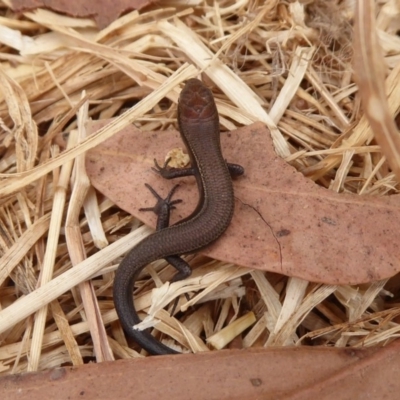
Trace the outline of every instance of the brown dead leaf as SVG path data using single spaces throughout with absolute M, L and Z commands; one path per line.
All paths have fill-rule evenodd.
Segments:
M 60 0 L 12 0 L 12 9 L 17 12 L 24 12 L 33 10 L 37 8 L 44 8 L 69 15 L 73 17 L 87 18 L 89 17 L 94 18 L 99 29 L 103 29 L 125 12 L 135 10 L 139 10 L 155 1 L 153 0 L 114 0 L 110 5 L 110 1 L 106 0 L 87 1 L 83 0 L 68 1 Z
M 86 400 L 102 398 L 132 398 L 133 392 L 135 400 L 146 400 L 152 398 L 168 398 L 176 400 L 185 400 L 189 398 L 193 400 L 259 400 L 299 400 L 315 398 L 319 400 L 354 399 L 370 398 L 375 399 L 397 399 L 400 388 L 397 370 L 400 365 L 399 340 L 382 349 L 378 347 L 357 349 L 318 347 L 256 348 L 241 350 L 226 350 L 193 354 L 169 355 L 158 357 L 135 358 L 109 363 L 91 363 L 77 368 L 63 367 L 41 372 L 0 377 L 0 389 L 3 399 L 16 400 L 41 400 L 45 398 L 63 398 L 79 398 L 85 396 Z
M 270 134 L 263 124 L 257 123 L 222 135 L 222 145 L 225 159 L 245 166 L 245 175 L 235 181 L 236 211 L 231 224 L 220 240 L 201 253 L 251 268 L 271 271 L 312 281 L 333 284 L 356 284 L 378 280 L 392 276 L 400 270 L 400 251 L 397 241 L 400 223 L 399 196 L 381 197 L 371 197 L 336 193 L 323 188 L 306 178 L 283 160 L 274 151 Z M 148 182 L 162 195 L 166 194 L 176 182 L 167 181 L 152 172 L 153 158 L 163 161 L 168 150 L 183 146 L 178 132 L 141 132 L 133 127 L 128 127 L 88 153 L 86 163 L 88 174 L 94 186 L 123 209 L 154 227 L 156 218 L 152 213 L 138 212 L 139 208 L 154 205 L 154 198 L 143 185 Z M 182 178 L 182 184 L 175 196 L 184 200 L 173 213 L 171 223 L 176 222 L 190 213 L 196 205 L 197 191 L 194 178 Z M 105 125 L 107 120 L 89 123 L 88 130 L 94 132 Z

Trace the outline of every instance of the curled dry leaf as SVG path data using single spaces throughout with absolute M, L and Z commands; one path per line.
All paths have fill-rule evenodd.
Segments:
M 258 123 L 221 135 L 224 156 L 228 161 L 241 164 L 245 169 L 245 175 L 235 181 L 236 210 L 231 225 L 222 237 L 202 253 L 217 259 L 235 263 L 246 267 L 271 271 L 312 281 L 334 284 L 356 284 L 384 279 L 393 275 L 400 270 L 400 250 L 397 240 L 400 223 L 399 197 L 395 195 L 387 197 L 373 197 L 333 192 L 317 185 L 298 172 L 275 153 L 269 132 L 262 123 Z M 133 127 L 128 127 L 87 154 L 86 164 L 89 177 L 96 188 L 123 209 L 154 227 L 156 218 L 152 213 L 139 212 L 139 208 L 154 205 L 154 199 L 143 184 L 148 183 L 162 195 L 166 194 L 176 182 L 166 181 L 152 171 L 153 159 L 163 161 L 168 150 L 183 146 L 178 132 L 142 132 Z M 182 184 L 175 196 L 184 200 L 172 214 L 172 223 L 179 221 L 193 210 L 197 201 L 197 191 L 194 178 L 181 178 Z M 89 123 L 88 130 L 94 132 L 105 125 L 107 120 Z
M 152 3 L 154 0 L 114 0 L 111 7 L 109 0 L 98 0 L 94 1 L 78 0 L 67 2 L 69 1 L 51 0 L 13 0 L 12 5 L 13 11 L 22 12 L 33 10 L 37 8 L 44 8 L 63 13 L 73 17 L 79 17 L 94 18 L 98 27 L 103 29 L 125 12 L 133 10 L 138 10 Z

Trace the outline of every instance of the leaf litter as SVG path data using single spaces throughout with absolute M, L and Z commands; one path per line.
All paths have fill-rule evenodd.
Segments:
M 134 216 L 115 205 L 116 200 L 94 192 L 82 175 L 81 155 L 133 124 L 143 132 L 167 131 L 156 154 L 165 154 L 176 123 L 176 102 L 184 80 L 200 75 L 215 94 L 224 133 L 261 121 L 268 127 L 262 140 L 269 140 L 269 131 L 276 152 L 284 161 L 267 152 L 270 144 L 255 142 L 251 159 L 244 150 L 247 180 L 238 181 L 238 211 L 252 210 L 244 226 L 248 233 L 255 222 L 260 224 L 253 237 L 271 235 L 272 248 L 251 248 L 248 253 L 262 252 L 255 271 L 245 267 L 232 257 L 240 253 L 225 234 L 225 253 L 214 260 L 200 254 L 188 258 L 195 271 L 188 281 L 163 285 L 174 272 L 161 260 L 143 270 L 135 294 L 136 306 L 144 318 L 150 309 L 150 323 L 161 340 L 183 351 L 204 351 L 233 345 L 238 337 L 242 347 L 323 345 L 357 347 L 391 343 L 399 334 L 398 277 L 395 245 L 398 191 L 396 141 L 388 154 L 384 143 L 374 130 L 378 123 L 388 143 L 393 139 L 393 120 L 399 109 L 399 51 L 397 17 L 389 1 L 380 2 L 375 13 L 368 2 L 354 10 L 352 2 L 281 2 L 223 1 L 210 6 L 200 3 L 189 6 L 170 0 L 142 12 L 131 11 L 100 31 L 90 19 L 74 18 L 39 9 L 16 16 L 5 0 L 1 9 L 0 42 L 2 89 L 0 93 L 1 174 L 1 248 L 3 262 L 0 266 L 0 370 L 2 374 L 39 370 L 62 365 L 78 365 L 90 359 L 101 360 L 144 356 L 133 343 L 127 343 L 117 319 L 112 300 L 113 273 L 123 255 L 152 229 L 142 225 L 140 219 L 151 225 L 151 215 Z M 329 204 L 319 219 L 321 236 L 312 227 L 301 237 L 300 227 L 306 228 L 308 220 L 297 219 L 302 213 L 285 211 L 285 203 L 301 208 L 314 190 L 319 194 L 313 200 Z M 272 200 L 251 197 L 252 179 L 267 178 L 270 171 L 257 171 L 259 152 L 274 159 L 278 166 L 268 184 L 275 185 L 278 197 L 268 188 Z M 91 137 L 84 134 L 89 120 L 101 120 L 116 117 Z M 308 249 L 303 258 L 293 259 L 289 253 L 300 250 L 291 241 L 295 234 Z M 170 316 L 171 305 L 164 311 L 165 302 L 187 292 L 191 298 L 179 297 L 178 314 Z M 364 74 L 352 73 L 353 53 L 363 57 Z M 332 255 L 336 248 L 340 260 L 351 260 L 348 265 L 340 265 L 343 277 L 323 269 L 335 270 L 338 258 Z M 144 163 L 150 183 L 157 178 L 150 173 L 151 161 L 147 156 Z M 372 23 L 377 24 L 379 41 L 368 35 Z M 372 106 L 377 98 L 384 109 L 377 117 Z M 241 148 L 232 150 L 232 162 L 240 162 Z M 324 240 L 317 256 L 311 257 L 312 246 Z M 383 55 L 379 66 L 367 64 L 378 54 Z M 368 22 L 353 31 L 352 20 Z M 153 185 L 163 191 L 167 184 L 159 180 Z M 361 238 L 369 237 L 369 248 L 362 248 Z M 141 181 L 136 181 L 138 191 L 147 196 Z M 134 209 L 146 206 L 146 199 L 132 205 Z M 179 194 L 191 193 L 189 181 Z M 287 191 L 298 184 L 303 189 L 298 193 Z M 332 213 L 333 198 L 338 208 L 337 213 Z M 373 75 L 374 68 L 383 68 L 383 72 Z M 280 182 L 279 177 L 291 177 L 288 182 Z M 339 229 L 345 222 L 354 228 Z M 361 104 L 370 104 L 365 114 Z M 376 90 L 386 89 L 386 97 Z M 300 273 L 296 265 L 305 265 Z

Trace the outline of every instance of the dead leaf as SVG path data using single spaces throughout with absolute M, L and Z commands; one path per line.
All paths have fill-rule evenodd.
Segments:
M 236 211 L 231 224 L 220 240 L 202 252 L 214 258 L 257 269 L 271 271 L 312 281 L 333 284 L 356 284 L 378 280 L 392 276 L 400 270 L 398 241 L 400 221 L 399 196 L 377 197 L 335 193 L 319 186 L 301 174 L 275 154 L 269 132 L 262 123 L 257 123 L 222 135 L 222 146 L 225 158 L 231 162 L 242 164 L 246 174 L 235 182 Z M 86 163 L 89 177 L 96 188 L 123 209 L 154 227 L 156 218 L 152 213 L 138 212 L 139 208 L 154 205 L 154 199 L 143 184 L 148 183 L 164 196 L 178 180 L 166 181 L 152 171 L 153 157 L 162 162 L 168 150 L 182 146 L 178 132 L 141 132 L 132 126 L 127 128 L 88 153 Z M 197 190 L 194 178 L 182 178 L 182 184 L 175 196 L 184 200 L 172 214 L 172 224 L 187 215 L 194 209 L 197 199 Z M 88 131 L 95 132 L 109 121 L 97 121 L 89 124 Z
M 131 398 L 133 393 L 135 400 L 146 400 L 150 398 L 169 398 L 177 400 L 191 399 L 248 400 L 262 399 L 267 400 L 299 400 L 315 398 L 320 400 L 337 399 L 360 399 L 371 393 L 370 398 L 381 399 L 397 399 L 400 388 L 397 370 L 400 365 L 399 340 L 384 348 L 377 347 L 356 349 L 319 347 L 255 348 L 240 350 L 224 350 L 216 352 L 206 352 L 197 354 L 167 355 L 160 357 L 135 358 L 108 363 L 91 363 L 78 367 L 63 367 L 41 372 L 0 377 L 0 389 L 3 399 L 36 400 L 46 398 L 65 398 L 77 398 L 85 396 L 87 400 L 102 398 Z
M 103 29 L 119 17 L 123 13 L 134 10 L 139 10 L 155 1 L 153 0 L 114 0 L 110 5 L 110 1 L 106 0 L 87 1 L 83 0 L 68 1 L 58 0 L 12 0 L 12 6 L 13 10 L 20 13 L 33 10 L 37 8 L 43 8 L 66 14 L 73 17 L 89 18 L 94 18 L 99 29 Z

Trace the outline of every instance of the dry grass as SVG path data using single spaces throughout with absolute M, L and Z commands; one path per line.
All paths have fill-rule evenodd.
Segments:
M 305 1 L 301 2 L 230 0 L 216 2 L 192 1 L 167 0 L 162 7 L 125 15 L 100 32 L 91 20 L 77 20 L 41 10 L 17 18 L 3 1 L 0 11 L 0 233 L 0 373 L 4 374 L 45 369 L 56 366 L 140 356 L 126 343 L 112 303 L 113 273 L 124 253 L 150 231 L 93 190 L 84 170 L 84 153 L 132 122 L 146 131 L 175 127 L 176 104 L 182 82 L 201 73 L 216 95 L 223 130 L 229 130 L 260 120 L 270 127 L 277 153 L 318 184 L 336 191 L 382 196 L 398 192 L 399 168 L 395 119 L 400 105 L 400 40 L 397 35 L 400 11 L 392 1 L 379 1 L 376 20 L 368 5 L 356 11 L 366 24 L 353 31 L 353 1 Z M 398 277 L 357 287 L 318 285 L 297 279 L 229 265 L 197 256 L 190 262 L 198 267 L 188 281 L 162 286 L 158 273 L 171 273 L 162 260 L 155 263 L 144 272 L 135 297 L 138 310 L 145 310 L 158 319 L 157 329 L 165 342 L 182 350 L 202 351 L 229 346 L 241 347 L 298 345 L 367 346 L 385 344 L 397 337 L 400 330 L 397 301 L 400 284 Z M 85 120 L 118 117 L 92 137 L 85 137 Z M 184 291 L 194 295 L 189 302 L 181 295 L 179 320 L 162 309 Z M 357 74 L 360 91 L 353 81 L 353 54 L 364 71 Z M 360 106 L 360 93 L 367 106 L 365 115 Z M 369 123 L 381 133 L 374 137 Z M 380 50 L 373 33 L 378 32 Z M 63 136 L 69 143 L 64 149 Z

